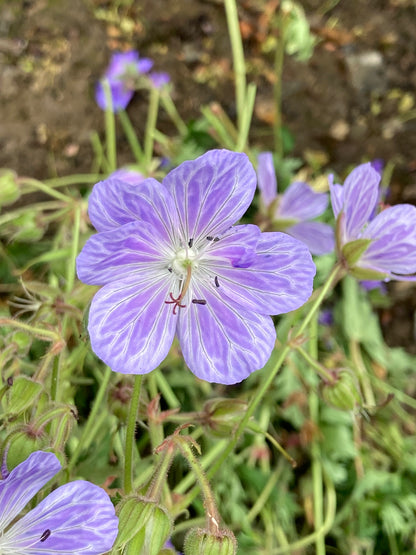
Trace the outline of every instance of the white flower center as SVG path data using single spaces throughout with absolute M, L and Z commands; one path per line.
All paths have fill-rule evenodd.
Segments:
M 187 275 L 187 268 L 196 269 L 198 266 L 197 258 L 198 254 L 196 250 L 190 247 L 185 247 L 187 248 L 182 248 L 177 251 L 172 261 L 171 266 L 173 271 L 182 279 Z

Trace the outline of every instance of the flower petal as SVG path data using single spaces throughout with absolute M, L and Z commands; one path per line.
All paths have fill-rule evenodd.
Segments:
M 239 219 L 244 214 L 251 202 L 256 188 L 256 174 L 246 154 L 224 150 L 212 150 L 192 161 L 186 161 L 168 174 L 162 182 L 173 196 L 176 208 L 180 218 L 180 226 L 183 238 L 186 239 L 219 235 Z
M 275 342 L 276 334 L 272 319 L 268 316 L 261 315 L 244 309 L 237 308 L 229 303 L 225 302 L 218 292 L 196 285 L 193 291 L 194 295 L 205 300 L 206 305 L 190 304 L 188 308 L 180 311 L 178 329 L 178 333 L 181 349 L 186 363 L 194 374 L 201 379 L 214 383 L 229 384 L 237 383 L 248 377 L 252 372 L 263 367 L 270 356 Z
M 118 281 L 127 276 L 140 274 L 141 270 L 150 268 L 162 270 L 164 266 L 167 271 L 166 262 L 172 255 L 168 247 L 164 242 L 162 237 L 164 230 L 159 222 L 159 227 L 149 225 L 144 222 L 134 221 L 113 230 L 96 234 L 89 238 L 77 258 L 77 272 L 79 279 L 85 283 L 95 285 L 104 285 L 112 281 Z
M 226 302 L 230 302 L 235 306 L 262 314 L 282 314 L 296 309 L 303 305 L 312 293 L 313 278 L 316 270 L 310 254 L 306 245 L 284 233 L 275 232 L 261 233 L 257 246 L 257 255 L 250 266 L 241 268 L 232 266 L 224 261 L 218 260 L 210 269 L 217 277 L 217 292 Z
M 335 218 L 337 218 L 338 214 L 342 209 L 344 201 L 344 191 L 343 187 L 339 184 L 333 184 L 333 176 L 331 173 L 328 177 L 330 193 L 331 203 Z
M 22 552 L 26 555 L 36 555 L 45 553 L 56 554 L 60 553 L 73 554 L 89 553 L 98 555 L 109 551 L 114 543 L 118 530 L 118 519 L 115 514 L 115 510 L 106 492 L 101 488 L 88 482 L 79 480 L 63 485 L 54 491 L 15 524 L 6 532 L 4 540 L 16 549 L 16 553 Z
M 319 222 L 301 222 L 286 229 L 286 233 L 306 244 L 311 253 L 315 255 L 321 255 L 329 253 L 333 251 L 335 247 L 335 241 L 334 230 L 330 225 Z
M 271 152 L 262 152 L 257 156 L 258 164 L 257 170 L 258 182 L 258 187 L 260 191 L 261 200 L 266 207 L 270 205 L 277 196 L 277 183 L 273 160 L 273 156 Z
M 112 101 L 112 110 L 115 112 L 125 109 L 134 95 L 134 91 L 125 87 L 125 83 L 121 80 L 108 80 Z M 95 93 L 95 98 L 98 105 L 102 110 L 106 110 L 108 106 L 107 103 L 107 99 L 103 85 L 101 81 L 96 84 Z
M 1 551 L 1 533 L 8 525 L 21 511 L 25 506 L 44 485 L 60 471 L 61 466 L 56 456 L 52 453 L 38 451 L 33 453 L 24 461 L 12 470 L 6 479 L 0 481 L 0 553 Z
M 231 264 L 232 266 L 241 268 L 249 266 L 256 256 L 256 249 L 258 241 L 261 235 L 261 232 L 257 225 L 247 224 L 245 225 L 237 225 L 232 227 L 223 235 L 218 240 L 214 240 L 210 242 L 209 246 L 205 248 L 204 268 L 209 270 L 210 265 L 217 265 L 219 258 L 227 265 Z
M 397 274 L 411 274 L 416 272 L 416 207 L 408 204 L 401 204 L 386 209 L 376 216 L 369 224 L 361 237 L 374 240 L 362 256 L 357 266 L 376 269 L 385 272 Z M 395 279 L 401 279 L 398 275 Z
M 169 299 L 169 293 L 177 294 L 175 287 L 176 277 L 168 273 L 153 272 L 149 271 L 139 276 L 130 276 L 118 282 L 107 284 L 94 295 L 90 309 L 88 330 L 90 335 L 92 350 L 114 371 L 129 374 L 145 374 L 157 367 L 167 355 L 173 340 L 178 315 L 173 314 L 172 305 L 165 302 Z
M 287 188 L 281 196 L 277 214 L 280 218 L 291 219 L 296 219 L 300 221 L 312 219 L 321 215 L 326 209 L 328 205 L 328 195 L 325 193 L 316 193 L 307 183 L 301 182 L 294 182 Z
M 144 221 L 161 230 L 161 224 L 164 230 L 164 237 L 172 239 L 174 235 L 173 230 L 177 228 L 177 220 L 173 200 L 164 186 L 153 178 L 149 178 L 136 185 L 132 185 L 118 179 L 109 178 L 96 184 L 91 193 L 88 203 L 88 210 L 91 221 L 97 231 L 108 231 L 136 220 Z
M 345 243 L 357 239 L 363 227 L 369 220 L 377 202 L 379 194 L 379 188 L 380 176 L 370 163 L 366 163 L 355 168 L 346 179 L 344 183 L 344 199 L 343 208 L 345 215 Z

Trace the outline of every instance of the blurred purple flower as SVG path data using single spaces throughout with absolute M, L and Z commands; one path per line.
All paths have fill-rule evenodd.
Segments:
M 370 162 L 372 167 L 378 172 L 381 177 L 382 175 L 385 164 L 383 159 L 379 158 L 375 159 Z
M 62 554 L 86 553 L 100 555 L 110 550 L 116 538 L 118 530 L 118 519 L 115 514 L 115 510 L 108 496 L 102 488 L 85 481 L 75 481 L 61 486 L 50 494 L 33 509 L 16 521 L 16 517 L 46 483 L 59 472 L 61 466 L 56 456 L 52 453 L 38 451 L 33 453 L 0 481 L 0 553 L 14 555 L 36 555 L 44 553 Z
M 150 73 L 149 74 L 149 78 L 152 84 L 155 88 L 160 89 L 166 85 L 170 82 L 170 77 L 168 73 L 164 72 L 152 72 Z
M 109 84 L 112 97 L 113 107 L 113 111 L 116 112 L 126 108 L 134 94 L 137 84 L 137 78 L 141 75 L 149 72 L 153 65 L 152 59 L 144 58 L 140 58 L 137 51 L 128 51 L 113 54 L 109 65 L 102 79 L 107 79 Z M 108 108 L 102 80 L 96 84 L 96 101 L 100 108 L 104 110 Z
M 233 225 L 246 211 L 255 193 L 256 175 L 246 155 L 223 150 L 213 150 L 194 160 L 185 162 L 169 173 L 161 183 L 151 178 L 134 187 L 112 178 L 96 184 L 89 199 L 89 217 L 99 233 L 89 239 L 77 259 L 78 277 L 87 284 L 104 285 L 93 298 L 89 315 L 89 332 L 93 351 L 115 371 L 131 374 L 145 374 L 156 368 L 166 358 L 176 332 L 186 363 L 195 375 L 207 381 L 226 384 L 238 383 L 266 363 L 274 346 L 276 335 L 271 315 L 289 312 L 301 306 L 311 295 L 315 267 L 305 245 L 283 233 L 262 233 L 256 225 Z
M 324 213 L 328 204 L 328 195 L 324 193 L 315 193 L 309 185 L 303 182 L 293 182 L 281 195 L 277 195 L 277 183 L 271 151 L 258 154 L 258 184 L 262 201 L 265 207 L 270 210 L 272 220 L 279 229 L 305 243 L 308 247 L 312 254 L 320 255 L 332 252 L 335 246 L 334 232 L 331 226 L 320 222 L 311 221 Z
M 333 184 L 333 176 L 329 177 L 332 207 L 337 221 L 337 239 L 338 249 L 349 265 L 351 273 L 360 279 L 367 280 L 416 280 L 416 276 L 407 275 L 416 273 L 416 207 L 408 204 L 402 204 L 386 208 L 374 217 L 374 210 L 378 203 L 380 176 L 369 162 L 356 167 L 346 179 L 344 185 Z
M 331 309 L 322 309 L 319 314 L 318 319 L 319 324 L 326 326 L 330 326 L 334 323 L 333 310 Z
M 140 172 L 126 168 L 120 168 L 112 173 L 108 178 L 116 179 L 127 183 L 132 185 L 136 185 L 140 183 L 146 179 Z

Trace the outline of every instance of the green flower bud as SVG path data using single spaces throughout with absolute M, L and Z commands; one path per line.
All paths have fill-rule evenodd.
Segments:
M 28 211 L 14 219 L 12 223 L 15 230 L 13 234 L 13 240 L 29 242 L 34 242 L 39 240 L 43 235 L 45 231 L 41 222 L 37 221 L 37 214 L 32 212 Z
M 357 381 L 352 372 L 346 369 L 344 369 L 339 371 L 335 378 L 335 383 L 324 383 L 321 390 L 324 400 L 329 404 L 336 408 L 343 410 L 351 410 L 361 405 L 362 401 Z
M 229 530 L 220 530 L 216 533 L 210 532 L 206 530 L 198 528 L 194 528 L 189 531 L 185 539 L 184 550 L 184 555 L 235 555 L 237 552 L 237 543 L 234 534 Z
M 5 408 L 5 413 L 12 415 L 19 415 L 35 403 L 43 388 L 42 384 L 34 381 L 28 377 L 22 375 L 16 377 L 13 381 L 12 385 L 9 387 L 6 394 L 7 404 Z
M 9 470 L 14 468 L 29 457 L 29 455 L 38 450 L 41 450 L 45 448 L 47 443 L 47 438 L 39 436 L 40 437 L 33 437 L 24 431 L 18 431 L 11 434 L 5 444 L 9 445 L 7 456 L 7 467 Z
M 122 547 L 124 555 L 158 555 L 172 531 L 172 520 L 165 508 L 162 507 L 153 501 L 140 497 L 130 497 L 122 501 L 118 507 L 119 517 L 119 528 L 120 532 L 115 545 L 114 549 Z
M 203 424 L 205 424 L 213 434 L 218 437 L 229 437 L 238 425 L 243 417 L 247 409 L 247 403 L 239 399 L 234 399 L 218 398 L 207 401 L 204 405 Z
M 11 170 L 6 169 L 4 170 L 0 170 L 0 207 L 2 207 L 14 203 L 20 196 L 20 191 L 19 186 L 17 182 L 17 176 L 15 172 Z
M 352 241 L 345 244 L 342 249 L 342 255 L 349 267 L 353 267 L 354 265 L 366 251 L 372 241 L 371 239 L 358 239 L 353 241 Z

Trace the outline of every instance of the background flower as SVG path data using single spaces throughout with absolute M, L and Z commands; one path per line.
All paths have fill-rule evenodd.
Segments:
M 152 59 L 144 58 L 140 58 L 137 51 L 128 51 L 113 54 L 109 65 L 103 77 L 108 80 L 109 85 L 112 97 L 113 111 L 117 112 L 126 108 L 133 96 L 137 85 L 137 78 L 141 75 L 149 72 L 153 65 Z M 96 100 L 101 109 L 107 109 L 107 102 L 102 81 L 96 84 Z
M 255 193 L 256 175 L 246 155 L 222 150 L 213 150 L 193 161 L 185 162 L 166 176 L 162 184 L 153 179 L 148 179 L 136 186 L 111 178 L 95 185 L 89 200 L 89 216 L 98 233 L 89 239 L 77 259 L 78 277 L 87 284 L 104 285 L 92 300 L 88 327 L 93 351 L 114 370 L 125 373 L 147 373 L 159 365 L 167 355 L 176 332 L 187 365 L 199 377 L 208 381 L 227 384 L 239 382 L 267 362 L 275 342 L 275 330 L 270 314 L 281 314 L 295 309 L 304 304 L 311 294 L 315 267 L 305 245 L 288 235 L 279 233 L 263 233 L 254 225 L 233 225 L 246 211 Z
M 337 222 L 337 237 L 338 247 L 342 255 L 347 258 L 352 273 L 358 277 L 365 280 L 389 279 L 414 280 L 416 276 L 406 275 L 416 273 L 416 207 L 406 204 L 389 207 L 374 216 L 379 197 L 380 174 L 369 163 L 358 166 L 350 173 L 343 186 L 333 183 L 333 176 L 329 178 L 332 206 Z
M 281 195 L 277 195 L 277 183 L 273 161 L 272 152 L 263 152 L 258 155 L 258 184 L 262 202 L 269 211 L 271 218 L 278 228 L 305 243 L 308 247 L 312 254 L 320 255 L 334 251 L 335 244 L 333 228 L 329 225 L 319 222 L 311 221 L 324 213 L 328 204 L 328 195 L 324 193 L 317 193 L 307 184 L 303 182 L 293 182 Z
M 88 482 L 79 480 L 63 485 L 51 493 L 33 509 L 15 522 L 16 517 L 44 485 L 59 472 L 61 466 L 56 456 L 52 453 L 36 451 L 9 473 L 7 477 L 0 481 L 0 552 L 4 555 L 35 555 L 43 553 L 63 554 L 86 553 L 99 555 L 108 551 L 112 547 L 118 533 L 118 522 L 113 505 L 104 490 L 97 486 Z

